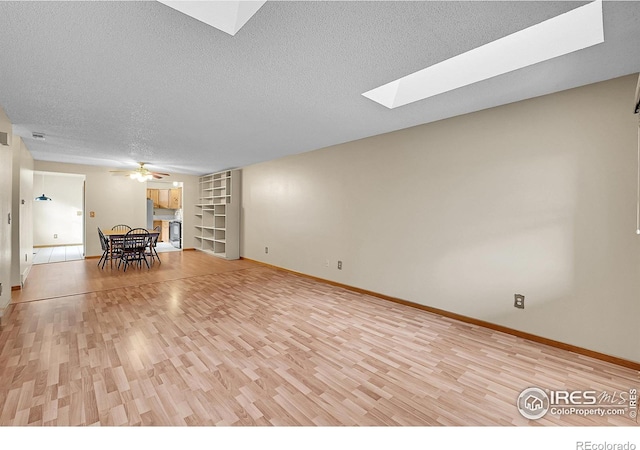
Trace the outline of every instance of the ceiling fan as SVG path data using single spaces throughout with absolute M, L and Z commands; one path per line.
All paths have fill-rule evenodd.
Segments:
M 170 176 L 170 174 L 151 171 L 144 167 L 145 162 L 138 162 L 139 166 L 137 169 L 130 171 L 122 171 L 114 170 L 109 172 L 116 174 L 123 174 L 130 177 L 132 179 L 141 182 L 149 181 L 153 179 L 161 179 L 165 176 Z

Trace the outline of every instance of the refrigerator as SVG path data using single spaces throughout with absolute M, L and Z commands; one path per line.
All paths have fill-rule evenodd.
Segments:
M 153 229 L 153 214 L 154 216 L 153 200 L 151 199 L 147 199 L 147 208 L 146 212 L 147 216 L 147 221 L 146 228 L 149 230 Z

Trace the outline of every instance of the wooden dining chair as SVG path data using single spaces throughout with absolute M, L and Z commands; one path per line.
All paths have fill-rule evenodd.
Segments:
M 123 244 L 123 238 L 112 238 L 111 241 L 112 250 L 113 254 L 119 255 L 113 259 L 119 258 L 122 250 Z M 120 224 L 112 227 L 112 231 L 117 231 L 125 233 L 133 229 L 129 226 L 124 224 Z
M 142 261 L 146 264 L 147 268 L 151 268 L 146 257 L 146 251 L 150 241 L 150 235 L 147 229 L 141 228 L 134 228 L 126 233 L 123 239 L 123 244 L 118 267 L 119 268 L 121 264 L 124 264 L 125 273 L 130 264 L 136 264 L 140 267 L 142 267 Z
M 103 253 L 98 263 L 99 268 L 102 262 L 102 270 L 106 262 L 110 257 L 110 250 L 109 241 L 104 235 L 101 229 L 97 226 L 100 242 Z
M 114 231 L 122 231 L 126 232 L 131 230 L 133 228 L 129 226 L 124 224 L 118 224 L 120 225 L 113 226 L 112 229 Z
M 103 252 L 98 264 L 103 269 L 105 265 L 107 260 L 111 260 L 111 265 L 113 268 L 113 261 L 119 259 L 121 254 L 122 244 L 123 238 L 115 239 L 111 239 L 105 236 L 101 229 L 97 226 L 101 245 Z
M 158 241 L 161 230 L 161 226 L 159 225 L 154 228 L 154 231 L 159 233 L 150 237 L 150 243 L 147 250 L 147 256 L 149 256 L 152 264 L 156 258 L 161 265 L 161 261 L 156 249 L 157 245 L 157 241 Z

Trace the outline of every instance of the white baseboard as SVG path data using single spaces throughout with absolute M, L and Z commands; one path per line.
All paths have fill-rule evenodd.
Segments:
M 32 264 L 31 264 L 27 266 L 21 275 L 21 281 L 20 279 L 21 288 L 24 288 L 24 285 L 32 266 Z

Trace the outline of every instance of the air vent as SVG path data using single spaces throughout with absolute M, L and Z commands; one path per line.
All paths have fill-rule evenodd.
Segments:
M 0 145 L 8 146 L 9 144 L 9 137 L 8 133 L 2 132 L 0 132 Z
M 45 135 L 44 133 L 36 132 L 32 132 L 32 137 L 37 140 L 45 140 Z

